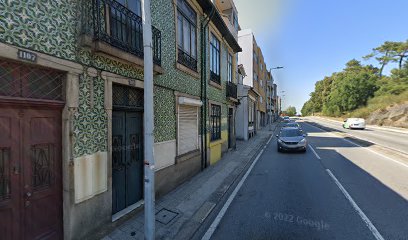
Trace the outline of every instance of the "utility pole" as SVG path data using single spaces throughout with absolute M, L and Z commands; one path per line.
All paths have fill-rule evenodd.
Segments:
M 155 181 L 154 148 L 153 150 L 154 138 L 154 123 L 153 100 L 153 61 L 152 38 L 151 13 L 150 10 L 150 0 L 141 0 L 142 11 L 143 33 L 144 59 L 144 158 L 145 156 L 144 165 L 144 208 L 145 214 L 144 235 L 146 240 L 154 240 L 155 236 L 155 188 L 154 190 Z

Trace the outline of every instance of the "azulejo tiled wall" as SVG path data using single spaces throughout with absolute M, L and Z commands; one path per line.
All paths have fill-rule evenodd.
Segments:
M 81 48 L 78 44 L 78 28 L 79 0 L 2 0 L 0 4 L 0 41 L 9 44 L 48 54 L 60 58 L 83 64 L 85 68 L 90 67 L 135 79 L 143 80 L 143 71 L 132 66 L 106 57 L 94 54 L 88 50 Z M 79 108 L 75 115 L 74 127 L 75 135 L 74 153 L 75 157 L 100 151 L 106 151 L 107 127 L 107 121 L 106 114 L 103 108 L 104 88 L 103 81 L 100 77 L 93 79 L 93 106 L 91 106 L 90 76 L 81 75 L 80 80 L 80 103 Z M 156 141 L 175 139 L 175 122 L 169 123 L 175 120 L 174 112 L 167 116 L 170 102 L 174 102 L 172 92 L 156 88 L 158 98 L 154 100 L 160 104 L 155 110 L 158 116 L 155 121 L 156 127 L 155 135 Z
M 173 0 L 152 0 L 152 23 L 161 30 L 162 38 L 162 66 L 165 70 L 165 74 L 155 78 L 155 84 L 181 92 L 193 95 L 194 96 L 200 96 L 201 84 L 201 78 L 196 78 L 175 68 L 176 62 L 176 41 L 175 18 Z M 227 49 L 224 43 L 222 44 L 221 55 L 221 68 L 222 90 L 213 87 L 207 84 L 208 99 L 222 104 L 222 130 L 227 130 L 227 118 L 228 110 L 226 96 L 225 84 L 227 77 L 226 67 L 227 61 Z M 199 47 L 197 53 L 198 64 L 197 62 L 199 75 L 201 71 L 201 55 Z M 198 26 L 197 31 L 197 44 L 201 43 L 201 30 Z M 207 58 L 207 76 L 210 76 L 209 65 L 209 58 Z M 176 125 L 170 127 L 175 136 L 176 132 Z M 209 56 L 209 43 L 207 40 L 207 57 Z M 207 126 L 209 126 L 209 121 L 207 121 Z M 209 31 L 207 27 L 207 35 Z M 162 139 L 160 135 L 158 139 Z M 168 136 L 166 131 L 166 136 Z
M 50 0 L 46 1 L 42 0 L 2 0 L 0 3 L 0 41 L 11 44 L 20 46 L 31 49 L 58 57 L 70 60 L 75 60 L 76 44 L 76 1 L 70 0 Z
M 91 51 L 83 49 L 78 49 L 78 61 L 87 66 L 93 67 L 97 69 L 115 73 L 122 76 L 134 79 L 143 80 L 143 70 L 142 70 L 131 65 L 120 62 L 114 60 L 100 55 L 94 54 Z
M 82 64 L 84 68 L 93 67 L 101 71 L 109 71 L 125 77 L 143 80 L 143 71 L 128 64 L 122 63 L 106 57 L 94 54 L 78 45 L 80 5 L 80 0 L 1 0 L 0 5 L 0 41 L 9 44 L 48 54 L 60 58 L 73 61 Z M 176 138 L 176 130 L 175 101 L 174 90 L 196 96 L 200 96 L 201 79 L 194 77 L 175 68 L 176 58 L 176 38 L 173 0 L 152 0 L 152 17 L 153 23 L 162 33 L 162 64 L 165 74 L 155 77 L 155 142 L 171 140 Z M 106 151 L 107 125 L 106 114 L 103 108 L 104 86 L 101 78 L 93 78 L 93 104 L 90 103 L 90 77 L 83 75 L 80 80 L 80 105 L 75 117 L 74 127 L 75 127 L 76 140 L 74 148 L 76 157 L 98 151 Z M 209 99 L 223 103 L 223 123 L 226 118 L 225 90 L 214 89 L 208 85 Z M 226 62 L 226 53 L 224 48 L 222 54 L 222 62 Z M 198 73 L 200 73 L 200 51 L 198 51 Z M 197 36 L 200 43 L 200 30 L 198 27 Z M 223 70 L 223 86 L 226 76 Z
M 176 139 L 176 123 L 175 107 L 176 101 L 174 91 L 186 93 L 195 96 L 199 96 L 201 80 L 183 72 L 175 68 L 176 60 L 176 43 L 175 16 L 173 2 L 172 0 L 153 0 L 151 3 L 152 17 L 152 24 L 161 30 L 162 44 L 162 66 L 165 72 L 164 75 L 156 76 L 154 80 L 156 86 L 155 89 L 155 141 L 158 142 Z M 197 42 L 200 42 L 200 32 L 198 28 L 197 35 Z M 198 72 L 200 72 L 200 60 L 198 60 Z M 200 54 L 198 50 L 198 54 L 197 58 L 200 59 Z
M 92 77 L 85 75 L 81 75 L 80 78 L 79 87 L 81 90 L 79 94 L 79 106 L 75 114 L 74 129 L 75 144 L 74 145 L 74 157 L 78 157 L 100 151 L 107 151 L 107 116 L 104 107 L 104 80 L 99 77 Z
M 155 129 L 154 133 L 155 137 L 155 142 L 160 142 L 172 140 L 176 139 L 176 125 L 175 104 L 176 100 L 175 99 L 174 91 L 162 87 L 154 86 L 154 111 Z
M 173 0 L 154 0 L 151 2 L 152 18 L 152 24 L 161 30 L 162 44 L 162 66 L 165 72 L 165 74 L 155 77 L 155 84 L 181 92 L 187 93 L 199 97 L 201 80 L 183 72 L 175 68 L 176 60 L 176 41 L 175 18 Z M 200 71 L 200 51 L 197 51 L 198 67 L 198 74 Z M 197 32 L 197 43 L 200 43 L 200 30 L 198 27 Z

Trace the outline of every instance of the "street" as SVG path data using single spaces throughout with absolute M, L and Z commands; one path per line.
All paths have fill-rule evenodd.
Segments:
M 408 131 L 403 132 L 399 132 L 391 131 L 385 128 L 378 128 L 368 127 L 363 131 L 358 131 L 347 129 L 342 128 L 341 122 L 337 122 L 329 120 L 323 118 L 309 117 L 305 119 L 318 123 L 316 124 L 321 124 L 329 128 L 346 133 L 351 134 L 361 139 L 365 139 L 377 144 L 408 154 L 408 148 L 407 137 Z
M 341 136 L 314 126 L 317 123 L 307 119 L 299 122 L 304 131 L 308 134 L 307 138 L 309 145 L 306 153 L 278 153 L 276 140 L 274 136 L 257 161 L 235 196 L 231 195 L 224 207 L 227 211 L 218 214 L 219 224 L 214 222 L 203 239 L 351 239 L 401 239 L 408 239 L 408 229 L 406 224 L 408 219 L 408 168 L 403 157 L 395 158 L 387 153 L 360 146 Z M 402 147 L 407 147 L 407 137 L 400 139 L 389 137 L 400 143 Z M 334 123 L 329 124 L 325 121 L 318 121 L 320 125 L 332 128 Z M 367 138 L 375 131 L 360 132 Z M 392 143 L 386 139 L 390 136 L 384 136 L 383 142 Z M 378 136 L 375 141 L 383 141 Z M 394 132 L 389 135 L 402 135 Z M 398 149 L 400 145 L 393 145 Z

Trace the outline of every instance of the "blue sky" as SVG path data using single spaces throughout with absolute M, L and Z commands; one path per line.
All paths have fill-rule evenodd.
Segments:
M 279 86 L 279 91 L 284 90 L 285 94 L 283 106 L 293 105 L 299 111 L 313 90 L 315 82 L 343 69 L 346 62 L 354 58 L 365 63 L 371 63 L 362 60 L 362 56 L 369 54 L 372 49 L 380 45 L 385 41 L 403 41 L 408 39 L 408 0 L 274 0 L 235 0 L 238 11 L 240 24 L 243 29 L 250 28 L 254 31 L 257 42 L 261 47 L 268 67 L 284 66 L 283 70 L 273 70 L 273 75 Z

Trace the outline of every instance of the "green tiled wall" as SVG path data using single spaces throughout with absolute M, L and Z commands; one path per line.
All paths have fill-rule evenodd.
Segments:
M 115 73 L 126 77 L 143 80 L 143 71 L 128 65 L 103 56 L 93 54 L 88 50 L 81 48 L 78 44 L 80 9 L 81 5 L 80 0 L 1 0 L 0 5 L 0 42 L 30 49 L 64 59 L 80 63 L 86 67 L 90 66 L 98 69 Z M 155 141 L 158 142 L 171 140 L 176 138 L 176 130 L 175 101 L 174 90 L 196 96 L 200 96 L 200 88 L 201 80 L 193 77 L 175 68 L 176 58 L 176 42 L 173 0 L 152 0 L 152 24 L 162 32 L 162 64 L 165 74 L 155 77 L 154 99 L 155 105 Z M 90 103 L 90 76 L 82 75 L 80 79 L 80 105 L 78 111 L 75 115 L 75 121 L 74 125 L 76 142 L 74 148 L 74 155 L 78 156 L 106 150 L 107 122 L 106 114 L 103 108 L 104 104 L 104 87 L 103 80 L 97 76 L 93 81 L 94 92 L 93 99 L 94 103 L 92 109 Z M 225 96 L 225 87 L 222 91 L 208 85 L 208 95 L 209 99 L 223 104 L 223 122 L 226 122 L 227 110 Z M 224 45 L 221 52 L 223 67 L 226 63 L 226 50 Z M 226 72 L 222 70 L 222 85 L 225 86 Z M 198 47 L 200 42 L 200 28 L 197 32 L 197 41 Z M 198 72 L 200 73 L 200 53 L 198 49 Z M 222 129 L 226 129 L 225 123 Z

